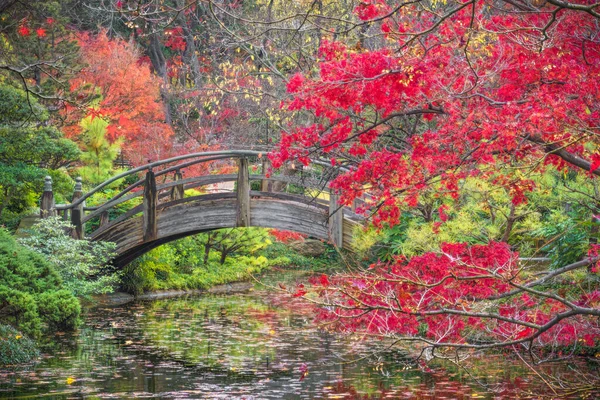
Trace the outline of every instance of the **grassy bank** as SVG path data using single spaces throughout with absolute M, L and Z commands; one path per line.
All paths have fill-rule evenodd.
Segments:
M 162 246 L 153 250 L 126 267 L 121 278 L 121 290 L 133 294 L 164 290 L 184 290 L 207 289 L 216 285 L 249 280 L 254 276 L 277 267 L 282 268 L 295 268 L 318 272 L 330 271 L 340 264 L 338 255 L 333 248 L 323 245 L 324 253 L 315 257 L 303 255 L 288 245 L 272 241 L 268 235 L 250 230 L 253 244 L 237 249 L 223 258 L 220 251 L 209 251 L 206 257 L 205 246 L 209 238 L 202 235 L 182 239 Z

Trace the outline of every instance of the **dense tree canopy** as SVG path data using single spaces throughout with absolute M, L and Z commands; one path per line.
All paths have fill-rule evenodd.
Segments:
M 75 143 L 63 137 L 63 135 L 56 127 L 43 125 L 48 118 L 48 111 L 34 98 L 28 97 L 25 91 L 0 83 L 0 216 L 5 207 L 10 206 L 18 210 L 29 206 L 27 198 L 32 191 L 39 194 L 42 189 L 43 177 L 48 174 L 50 170 L 56 170 L 67 165 L 78 158 L 79 152 Z

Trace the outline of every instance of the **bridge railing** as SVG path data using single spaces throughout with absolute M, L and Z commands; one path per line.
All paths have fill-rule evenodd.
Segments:
M 272 196 L 282 198 L 290 195 L 273 193 L 273 187 L 276 183 L 290 185 L 295 185 L 303 190 L 302 202 L 309 200 L 312 204 L 328 210 L 329 216 L 328 223 L 332 240 L 340 248 L 343 240 L 343 208 L 338 205 L 338 196 L 328 190 L 328 180 L 317 174 L 311 176 L 310 170 L 304 169 L 300 177 L 293 175 L 271 175 L 268 158 L 260 152 L 243 150 L 228 150 L 188 154 L 147 164 L 124 172 L 100 184 L 87 193 L 83 192 L 81 178 L 77 178 L 71 204 L 54 204 L 51 180 L 47 177 L 41 203 L 41 216 L 45 217 L 59 213 L 64 219 L 69 219 L 74 227 L 72 235 L 76 238 L 83 238 L 85 224 L 93 222 L 99 226 L 95 232 L 102 231 L 112 225 L 138 214 L 142 214 L 142 222 L 145 242 L 156 239 L 157 231 L 157 206 L 162 202 L 169 202 L 183 199 L 186 190 L 223 182 L 235 182 L 236 190 L 231 194 L 237 198 L 237 226 L 250 226 L 250 196 L 257 193 L 251 191 L 251 182 L 258 182 L 260 193 L 272 193 Z M 235 159 L 237 163 L 237 174 L 201 175 L 184 178 L 184 171 L 194 166 L 226 159 Z M 91 207 L 86 207 L 86 200 L 117 182 L 132 177 L 137 178 L 134 182 L 101 204 Z M 110 219 L 110 210 L 129 201 L 136 201 L 140 203 L 114 219 Z M 261 167 L 261 174 L 249 174 L 250 160 Z M 312 164 L 331 170 L 331 164 L 324 162 L 316 161 Z M 305 188 L 309 190 L 311 196 L 306 196 Z M 144 174 L 142 179 L 138 179 L 140 174 Z M 327 192 L 327 196 L 319 195 Z

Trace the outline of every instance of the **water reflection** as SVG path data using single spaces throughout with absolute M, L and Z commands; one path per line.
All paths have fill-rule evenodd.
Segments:
M 536 398 L 545 390 L 529 372 L 500 358 L 484 360 L 476 369 L 481 373 L 479 378 L 496 387 L 496 393 L 486 389 L 460 370 L 448 368 L 425 372 L 413 367 L 401 350 L 387 350 L 373 355 L 376 350 L 383 350 L 383 343 L 352 340 L 313 329 L 309 317 L 295 307 L 278 307 L 269 293 L 254 293 L 246 295 L 209 296 L 160 300 L 132 303 L 124 306 L 89 310 L 84 326 L 76 336 L 58 336 L 55 344 L 46 346 L 44 359 L 30 371 L 0 371 L 0 398 L 26 398 L 43 394 L 47 398 L 133 398 L 282 399 L 368 399 L 391 398 L 424 399 L 497 398 Z M 348 363 L 344 360 L 365 357 L 361 362 Z M 303 378 L 303 369 L 309 373 Z

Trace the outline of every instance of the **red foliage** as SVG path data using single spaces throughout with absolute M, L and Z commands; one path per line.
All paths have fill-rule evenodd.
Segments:
M 304 240 L 307 236 L 303 234 L 295 232 L 283 230 L 272 229 L 269 231 L 270 235 L 274 237 L 276 241 L 283 243 L 288 243 L 292 241 Z
M 17 31 L 19 35 L 25 37 L 30 35 L 31 33 L 30 29 L 25 24 L 21 24 L 23 25 L 20 25 Z
M 484 308 L 491 299 L 506 294 L 520 284 L 518 254 L 511 252 L 507 244 L 493 242 L 487 245 L 468 246 L 464 244 L 443 244 L 441 253 L 429 253 L 406 260 L 399 260 L 392 264 L 374 265 L 368 274 L 322 277 L 310 280 L 323 302 L 329 306 L 318 311 L 318 320 L 333 324 L 343 331 L 357 331 L 387 335 L 412 336 L 422 335 L 425 340 L 438 343 L 465 343 L 466 333 L 478 329 L 499 343 L 510 343 L 515 341 L 536 339 L 542 344 L 571 344 L 586 333 L 584 344 L 593 346 L 600 336 L 600 327 L 592 320 L 583 316 L 559 321 L 556 325 L 552 325 L 552 317 L 570 310 L 566 305 L 551 298 L 522 294 L 500 304 L 496 311 Z M 600 306 L 600 291 L 583 295 L 577 305 L 588 307 Z M 547 331 L 542 327 L 549 323 Z
M 102 97 L 98 109 L 86 109 L 86 115 L 77 110 L 66 115 L 71 122 L 64 130 L 68 136 L 73 137 L 79 133 L 79 121 L 84 115 L 106 118 L 110 123 L 107 129 L 109 139 L 121 137 L 126 139 L 122 149 L 133 165 L 139 165 L 176 155 L 181 151 L 188 152 L 197 150 L 190 144 L 182 145 L 182 148 L 173 149 L 174 134 L 170 126 L 165 123 L 164 111 L 159 91 L 160 82 L 152 74 L 147 64 L 137 62 L 140 58 L 134 44 L 119 40 L 110 40 L 105 33 L 95 36 L 86 36 L 80 42 L 83 57 L 88 66 L 72 82 L 72 90 L 88 93 L 100 93 Z
M 165 30 L 165 34 L 167 38 L 165 42 L 165 46 L 178 51 L 184 51 L 186 47 L 186 43 L 183 34 L 183 30 L 180 26 L 175 28 Z
M 347 207 L 367 192 L 371 201 L 358 210 L 370 213 L 376 226 L 398 224 L 401 210 L 418 206 L 424 192 L 457 200 L 463 179 L 475 175 L 491 185 L 509 191 L 514 205 L 525 203 L 536 185 L 523 174 L 513 172 L 522 165 L 541 173 L 547 165 L 599 175 L 600 63 L 597 17 L 575 10 L 550 7 L 528 13 L 505 2 L 501 7 L 488 7 L 479 2 L 460 2 L 450 6 L 423 7 L 422 2 L 404 3 L 391 11 L 382 0 L 362 0 L 355 10 L 358 18 L 379 23 L 385 40 L 366 51 L 359 46 L 349 47 L 340 42 L 322 41 L 318 77 L 311 73 L 292 76 L 287 87 L 291 97 L 281 108 L 314 116 L 313 121 L 282 132 L 279 149 L 270 156 L 276 169 L 291 159 L 307 164 L 314 155 L 352 166 L 329 184 Z M 413 338 L 419 336 L 431 344 L 466 343 L 466 335 L 478 331 L 487 339 L 503 345 L 528 341 L 544 344 L 572 344 L 581 338 L 583 344 L 592 345 L 600 335 L 596 317 L 599 305 L 596 291 L 568 301 L 552 292 L 533 292 L 517 264 L 517 257 L 504 242 L 482 245 L 444 244 L 440 253 L 430 253 L 389 264 L 375 264 L 366 272 L 327 278 L 326 284 L 312 280 L 323 303 L 318 318 L 343 330 Z M 448 218 L 444 205 L 438 209 L 440 221 L 433 222 L 434 233 Z
M 333 182 L 332 187 L 342 192 L 342 203 L 349 204 L 368 187 L 376 205 L 382 205 L 374 222 L 396 223 L 400 207 L 415 205 L 422 190 L 434 180 L 440 180 L 448 195 L 457 197 L 459 180 L 474 173 L 496 172 L 496 183 L 510 190 L 515 205 L 525 202 L 533 184 L 526 179 L 500 175 L 497 164 L 543 158 L 549 150 L 548 143 L 555 143 L 575 157 L 590 161 L 593 171 L 599 164 L 593 146 L 581 146 L 577 135 L 585 135 L 586 141 L 600 144 L 596 137 L 584 133 L 597 130 L 597 123 L 600 118 L 600 86 L 595 78 L 600 72 L 600 42 L 584 39 L 592 32 L 596 32 L 595 21 L 584 13 L 564 11 L 552 27 L 552 39 L 541 46 L 526 44 L 543 38 L 527 33 L 502 34 L 516 26 L 542 27 L 549 23 L 552 16 L 543 13 L 513 14 L 499 11 L 490 14 L 480 6 L 474 10 L 466 3 L 462 9 L 436 26 L 437 16 L 425 12 L 419 20 L 412 13 L 418 6 L 404 6 L 393 17 L 401 21 L 386 20 L 385 33 L 397 41 L 398 51 L 387 48 L 356 52 L 339 42 L 322 41 L 319 78 L 298 74 L 289 81 L 288 90 L 294 97 L 283 105 L 291 111 L 308 110 L 317 117 L 317 122 L 282 133 L 279 151 L 271 155 L 275 168 L 293 157 L 305 163 L 316 144 L 322 153 L 351 154 L 363 160 Z M 420 115 L 423 133 L 403 137 L 395 146 L 375 146 L 383 135 L 398 134 L 389 128 L 398 117 Z M 379 1 L 362 1 L 356 11 L 361 18 L 371 19 L 388 13 Z M 567 165 L 564 158 L 544 157 L 544 163 Z M 407 41 L 411 36 L 404 32 L 429 32 L 415 42 Z

